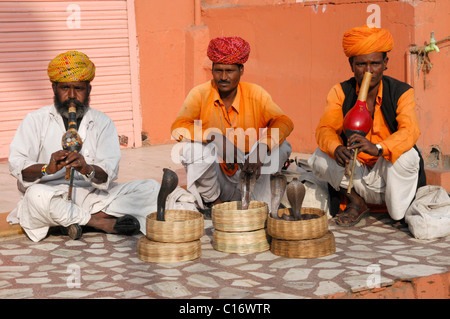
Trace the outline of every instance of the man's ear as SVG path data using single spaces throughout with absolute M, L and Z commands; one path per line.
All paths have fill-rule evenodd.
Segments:
M 386 58 L 384 60 L 385 71 L 387 69 L 387 65 L 389 60 L 389 57 L 386 56 Z
M 351 70 L 354 74 L 353 62 L 353 58 L 349 58 L 348 60 L 351 68 Z
M 241 77 L 244 73 L 244 66 L 243 64 L 240 68 L 240 75 Z
M 57 83 L 56 82 L 52 82 L 52 89 L 55 95 L 56 95 Z

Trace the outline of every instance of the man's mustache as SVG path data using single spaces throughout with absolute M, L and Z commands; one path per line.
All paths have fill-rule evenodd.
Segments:
M 67 108 L 71 105 L 69 104 L 75 104 L 76 107 L 85 107 L 85 105 L 81 102 L 74 98 L 70 98 L 66 100 L 62 103 L 63 108 L 64 107 Z
M 230 84 L 230 81 L 221 80 L 220 79 L 218 83 L 221 84 Z
M 76 118 L 79 118 L 83 116 L 86 111 L 89 107 L 89 97 L 86 97 L 84 103 L 74 98 L 70 98 L 64 101 L 60 101 L 57 95 L 55 95 L 54 99 L 55 105 L 58 111 L 64 118 L 68 118 L 68 109 L 70 104 L 73 103 L 76 107 Z

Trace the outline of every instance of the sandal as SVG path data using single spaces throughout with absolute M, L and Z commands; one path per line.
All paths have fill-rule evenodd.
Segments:
M 337 225 L 342 226 L 348 227 L 356 225 L 362 219 L 368 216 L 369 216 L 370 210 L 365 204 L 361 205 L 359 205 L 355 203 L 349 203 L 343 212 L 338 213 L 336 217 L 335 221 Z M 351 211 L 355 211 L 359 214 L 356 215 L 355 213 L 351 213 Z
M 82 231 L 83 233 L 81 226 L 78 224 L 72 224 L 66 227 L 60 226 L 61 233 L 64 235 L 68 236 L 73 240 L 79 240 L 82 236 Z

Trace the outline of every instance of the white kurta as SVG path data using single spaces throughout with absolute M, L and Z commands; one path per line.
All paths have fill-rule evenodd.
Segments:
M 33 241 L 38 241 L 44 238 L 47 234 L 49 227 L 58 225 L 67 226 L 74 223 L 85 225 L 90 219 L 91 214 L 102 211 L 110 215 L 118 217 L 127 214 L 135 216 L 141 224 L 141 231 L 145 233 L 145 217 L 150 213 L 156 211 L 156 205 L 160 184 L 153 180 L 134 181 L 121 184 L 114 183 L 118 176 L 121 154 L 117 131 L 113 122 L 106 114 L 91 108 L 85 114 L 79 126 L 78 131 L 83 143 L 80 153 L 84 156 L 87 164 L 100 166 L 108 175 L 108 180 L 102 184 L 97 184 L 87 181 L 76 171 L 74 176 L 73 201 L 67 201 L 68 183 L 64 178 L 65 174 L 65 168 L 52 175 L 45 176 L 33 182 L 25 182 L 21 173 L 23 169 L 38 163 L 48 163 L 52 153 L 62 149 L 61 140 L 63 135 L 66 131 L 62 118 L 57 112 L 53 104 L 28 114 L 19 126 L 10 147 L 9 161 L 11 174 L 18 179 L 18 187 L 24 194 L 16 209 L 7 217 L 10 223 L 18 222 Z

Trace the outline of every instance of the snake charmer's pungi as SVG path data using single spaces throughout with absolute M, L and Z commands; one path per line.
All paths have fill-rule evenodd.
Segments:
M 15 223 L 19 222 L 31 240 L 38 241 L 46 237 L 50 226 L 62 226 L 64 231 L 73 239 L 80 239 L 82 232 L 81 225 L 87 225 L 106 232 L 128 235 L 141 231 L 145 233 L 145 217 L 150 213 L 155 211 L 160 184 L 153 180 L 138 180 L 120 184 L 114 182 L 118 176 L 121 153 L 118 136 L 114 122 L 105 114 L 88 106 L 91 89 L 91 82 L 95 75 L 95 66 L 85 54 L 77 51 L 68 51 L 57 56 L 49 63 L 48 72 L 54 93 L 54 104 L 39 109 L 28 114 L 19 126 L 10 147 L 9 161 L 11 174 L 18 180 L 18 186 L 23 195 L 17 207 L 8 217 L 8 221 Z M 78 132 L 82 141 L 82 148 L 78 153 L 63 150 L 61 143 L 62 137 L 67 130 L 68 106 L 71 102 L 76 104 L 77 112 Z M 67 200 L 68 182 L 64 179 L 66 167 L 76 169 L 72 201 Z
M 270 174 L 279 171 L 291 153 L 291 145 L 285 140 L 293 129 L 293 123 L 272 99 L 270 95 L 261 87 L 255 84 L 240 81 L 250 50 L 250 43 L 239 37 L 221 37 L 210 40 L 206 55 L 212 62 L 212 80 L 194 87 L 189 93 L 171 128 L 172 135 L 176 140 L 185 142 L 181 152 L 181 160 L 187 171 L 187 189 L 195 195 L 200 208 L 210 207 L 214 203 L 240 200 L 239 175 L 242 170 L 257 174 L 257 178 L 251 199 L 270 203 Z
M 393 37 L 387 29 L 366 26 L 353 28 L 345 33 L 343 40 L 344 51 L 349 60 L 354 77 L 336 85 L 329 91 L 326 107 L 316 130 L 316 139 L 319 147 L 309 159 L 309 163 L 315 175 L 328 182 L 332 200 L 331 215 L 337 214 L 336 223 L 343 226 L 354 225 L 369 212 L 366 204 L 385 204 L 392 219 L 397 220 L 404 218 L 407 209 L 414 198 L 417 188 L 426 184 L 422 158 L 415 145 L 420 134 L 415 108 L 414 89 L 407 84 L 390 77 L 383 75 L 388 63 L 387 52 L 393 48 Z M 343 120 L 345 115 L 355 104 L 362 79 L 365 71 L 373 74 L 366 103 L 373 119 L 373 127 L 366 136 L 355 134 L 347 139 L 343 131 Z M 352 150 L 359 148 L 351 195 L 347 196 L 346 191 L 350 179 L 345 174 L 345 166 L 352 158 Z M 339 193 L 348 197 L 349 203 L 344 211 L 339 211 Z

